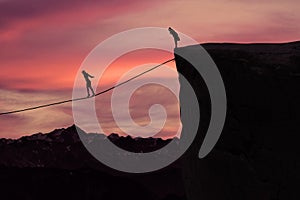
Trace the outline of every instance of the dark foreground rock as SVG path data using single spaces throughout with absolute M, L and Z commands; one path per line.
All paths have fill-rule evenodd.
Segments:
M 97 160 L 86 150 L 78 136 L 77 130 L 89 140 L 101 141 L 109 139 L 121 147 L 134 152 L 149 151 L 168 144 L 169 140 L 164 140 L 153 138 L 148 139 L 121 137 L 114 134 L 107 137 L 101 134 L 87 134 L 74 125 L 68 128 L 57 129 L 49 133 L 45 134 L 40 133 L 14 140 L 10 139 L 0 139 L 0 184 L 1 192 L 0 199 L 28 199 L 32 200 L 37 199 L 69 199 L 78 200 L 103 199 L 107 200 L 124 199 L 130 199 L 161 200 L 170 198 L 175 199 L 185 199 L 185 195 L 181 171 L 179 162 L 157 172 L 142 174 L 129 174 L 116 171 L 106 166 Z
M 217 200 L 224 199 L 238 200 L 243 199 L 260 200 L 279 200 L 300 199 L 299 189 L 300 185 L 300 149 L 299 140 L 300 126 L 300 42 L 282 44 L 250 44 L 246 45 L 232 44 L 207 44 L 203 45 L 216 63 L 223 78 L 227 94 L 227 117 L 224 129 L 218 143 L 210 154 L 203 159 L 196 158 L 208 126 L 210 114 L 210 100 L 206 86 L 201 77 L 186 60 L 175 54 L 178 71 L 188 80 L 196 92 L 199 102 L 201 114 L 200 126 L 197 137 L 189 150 L 184 156 L 183 166 L 186 191 L 189 199 L 213 199 Z M 195 45 L 176 49 L 175 53 L 185 52 L 195 55 Z M 181 99 L 186 97 L 181 95 Z

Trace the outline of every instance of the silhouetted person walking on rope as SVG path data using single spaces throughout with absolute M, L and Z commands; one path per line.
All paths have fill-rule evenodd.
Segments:
M 175 48 L 177 48 L 177 42 L 181 40 L 180 39 L 177 32 L 170 27 L 168 29 L 171 35 L 173 36 L 175 44 Z
M 89 77 L 92 78 L 94 78 L 94 76 L 92 76 L 83 70 L 82 73 L 84 77 L 86 82 L 86 85 L 88 96 L 86 97 L 90 97 L 90 93 L 89 90 L 91 90 L 93 94 L 92 96 L 96 96 L 95 95 L 93 88 L 91 86 L 91 80 L 90 82 Z

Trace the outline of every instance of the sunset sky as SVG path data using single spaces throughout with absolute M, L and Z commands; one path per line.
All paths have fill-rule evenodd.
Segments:
M 170 0 L 162 1 L 155 0 L 149 1 L 129 0 L 125 1 L 105 0 L 92 1 L 66 0 L 0 0 L 0 92 L 0 112 L 12 110 L 71 98 L 75 77 L 81 64 L 92 49 L 104 40 L 115 34 L 129 29 L 143 27 L 165 27 L 167 33 L 167 27 L 171 26 L 175 29 L 191 37 L 200 43 L 213 42 L 238 42 L 242 43 L 257 42 L 282 42 L 299 40 L 300 30 L 300 0 L 255 0 L 251 1 L 237 0 L 208 0 L 182 1 Z M 71 104 L 64 105 L 16 114 L 0 116 L 0 137 L 14 138 L 39 132 L 48 132 L 56 128 L 66 127 L 73 124 L 72 109 Z M 138 124 L 145 125 L 149 120 L 147 116 L 149 106 L 157 101 L 157 96 L 161 97 L 158 103 L 165 105 L 170 113 L 166 126 L 156 137 L 170 137 L 176 135 L 175 131 L 178 127 L 178 107 L 176 99 L 163 88 L 154 85 L 141 88 L 136 97 L 131 100 L 132 105 L 138 105 L 132 114 Z M 132 67 L 149 63 L 159 63 L 173 57 L 170 53 L 148 50 L 147 51 L 135 52 L 123 56 L 110 66 L 110 70 L 105 77 L 106 82 L 99 85 L 98 91 L 114 84 L 124 71 Z M 101 119 L 106 133 L 115 132 L 121 132 L 115 125 L 107 111 L 99 108 L 106 108 L 109 103 L 110 93 L 96 102 L 98 110 L 97 114 Z M 171 78 L 176 76 L 160 74 L 157 78 Z M 174 63 L 168 66 L 174 69 Z M 151 95 L 145 91 L 154 91 Z

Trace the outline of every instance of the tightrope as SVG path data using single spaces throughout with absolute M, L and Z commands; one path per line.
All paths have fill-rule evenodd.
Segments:
M 95 97 L 103 94 L 107 92 L 123 85 L 145 74 L 161 66 L 174 60 L 174 58 L 173 58 L 151 68 L 133 77 L 118 84 L 100 92 L 95 94 L 95 96 L 89 97 L 78 98 L 61 101 L 48 104 L 41 105 L 33 107 L 26 108 L 17 110 L 9 111 L 0 113 L 0 115 L 4 115 L 16 113 L 23 112 L 31 110 L 33 110 L 41 108 L 48 107 L 61 104 L 83 100 Z

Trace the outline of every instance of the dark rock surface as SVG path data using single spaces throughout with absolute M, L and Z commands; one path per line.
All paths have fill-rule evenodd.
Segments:
M 185 199 L 184 186 L 183 186 L 181 170 L 178 162 L 166 168 L 156 172 L 143 174 L 130 174 L 118 172 L 106 166 L 95 159 L 85 148 L 80 140 L 75 125 L 68 128 L 57 129 L 49 133 L 45 134 L 40 133 L 14 140 L 10 139 L 0 139 L 0 184 L 1 192 L 0 199 L 70 199 L 77 200 L 103 199 L 107 200 L 124 199 L 133 199 L 158 200 L 167 198 L 171 196 L 180 199 Z M 111 139 L 117 145 L 130 151 L 137 151 L 137 152 L 154 150 L 167 144 L 170 140 L 123 137 L 113 134 L 107 137 L 101 134 L 86 133 L 77 127 L 77 129 L 84 138 L 90 141 L 98 141 Z
M 115 133 L 113 133 L 108 136 L 108 139 L 112 142 L 117 146 L 123 149 L 131 152 L 140 153 L 145 153 L 154 151 L 162 148 L 170 142 L 172 141 L 172 139 L 168 139 L 164 140 L 160 138 L 151 138 L 153 137 L 147 138 L 140 138 L 142 137 L 133 138 L 130 136 L 120 136 Z M 174 138 L 174 140 L 178 140 L 178 138 Z
M 183 166 L 186 191 L 189 199 L 229 199 L 233 200 L 248 199 L 280 200 L 299 199 L 300 193 L 298 189 L 300 185 L 300 147 L 299 143 L 300 123 L 300 42 L 281 44 L 206 44 L 202 45 L 214 60 L 223 78 L 227 95 L 227 117 L 223 131 L 217 144 L 211 153 L 203 159 L 199 159 L 197 156 L 208 126 L 210 115 L 210 100 L 206 86 L 201 77 L 188 62 L 176 54 L 182 51 L 195 54 L 195 47 L 191 46 L 175 49 L 175 54 L 177 69 L 190 82 L 197 94 L 201 112 L 200 126 L 196 139 L 184 156 Z

